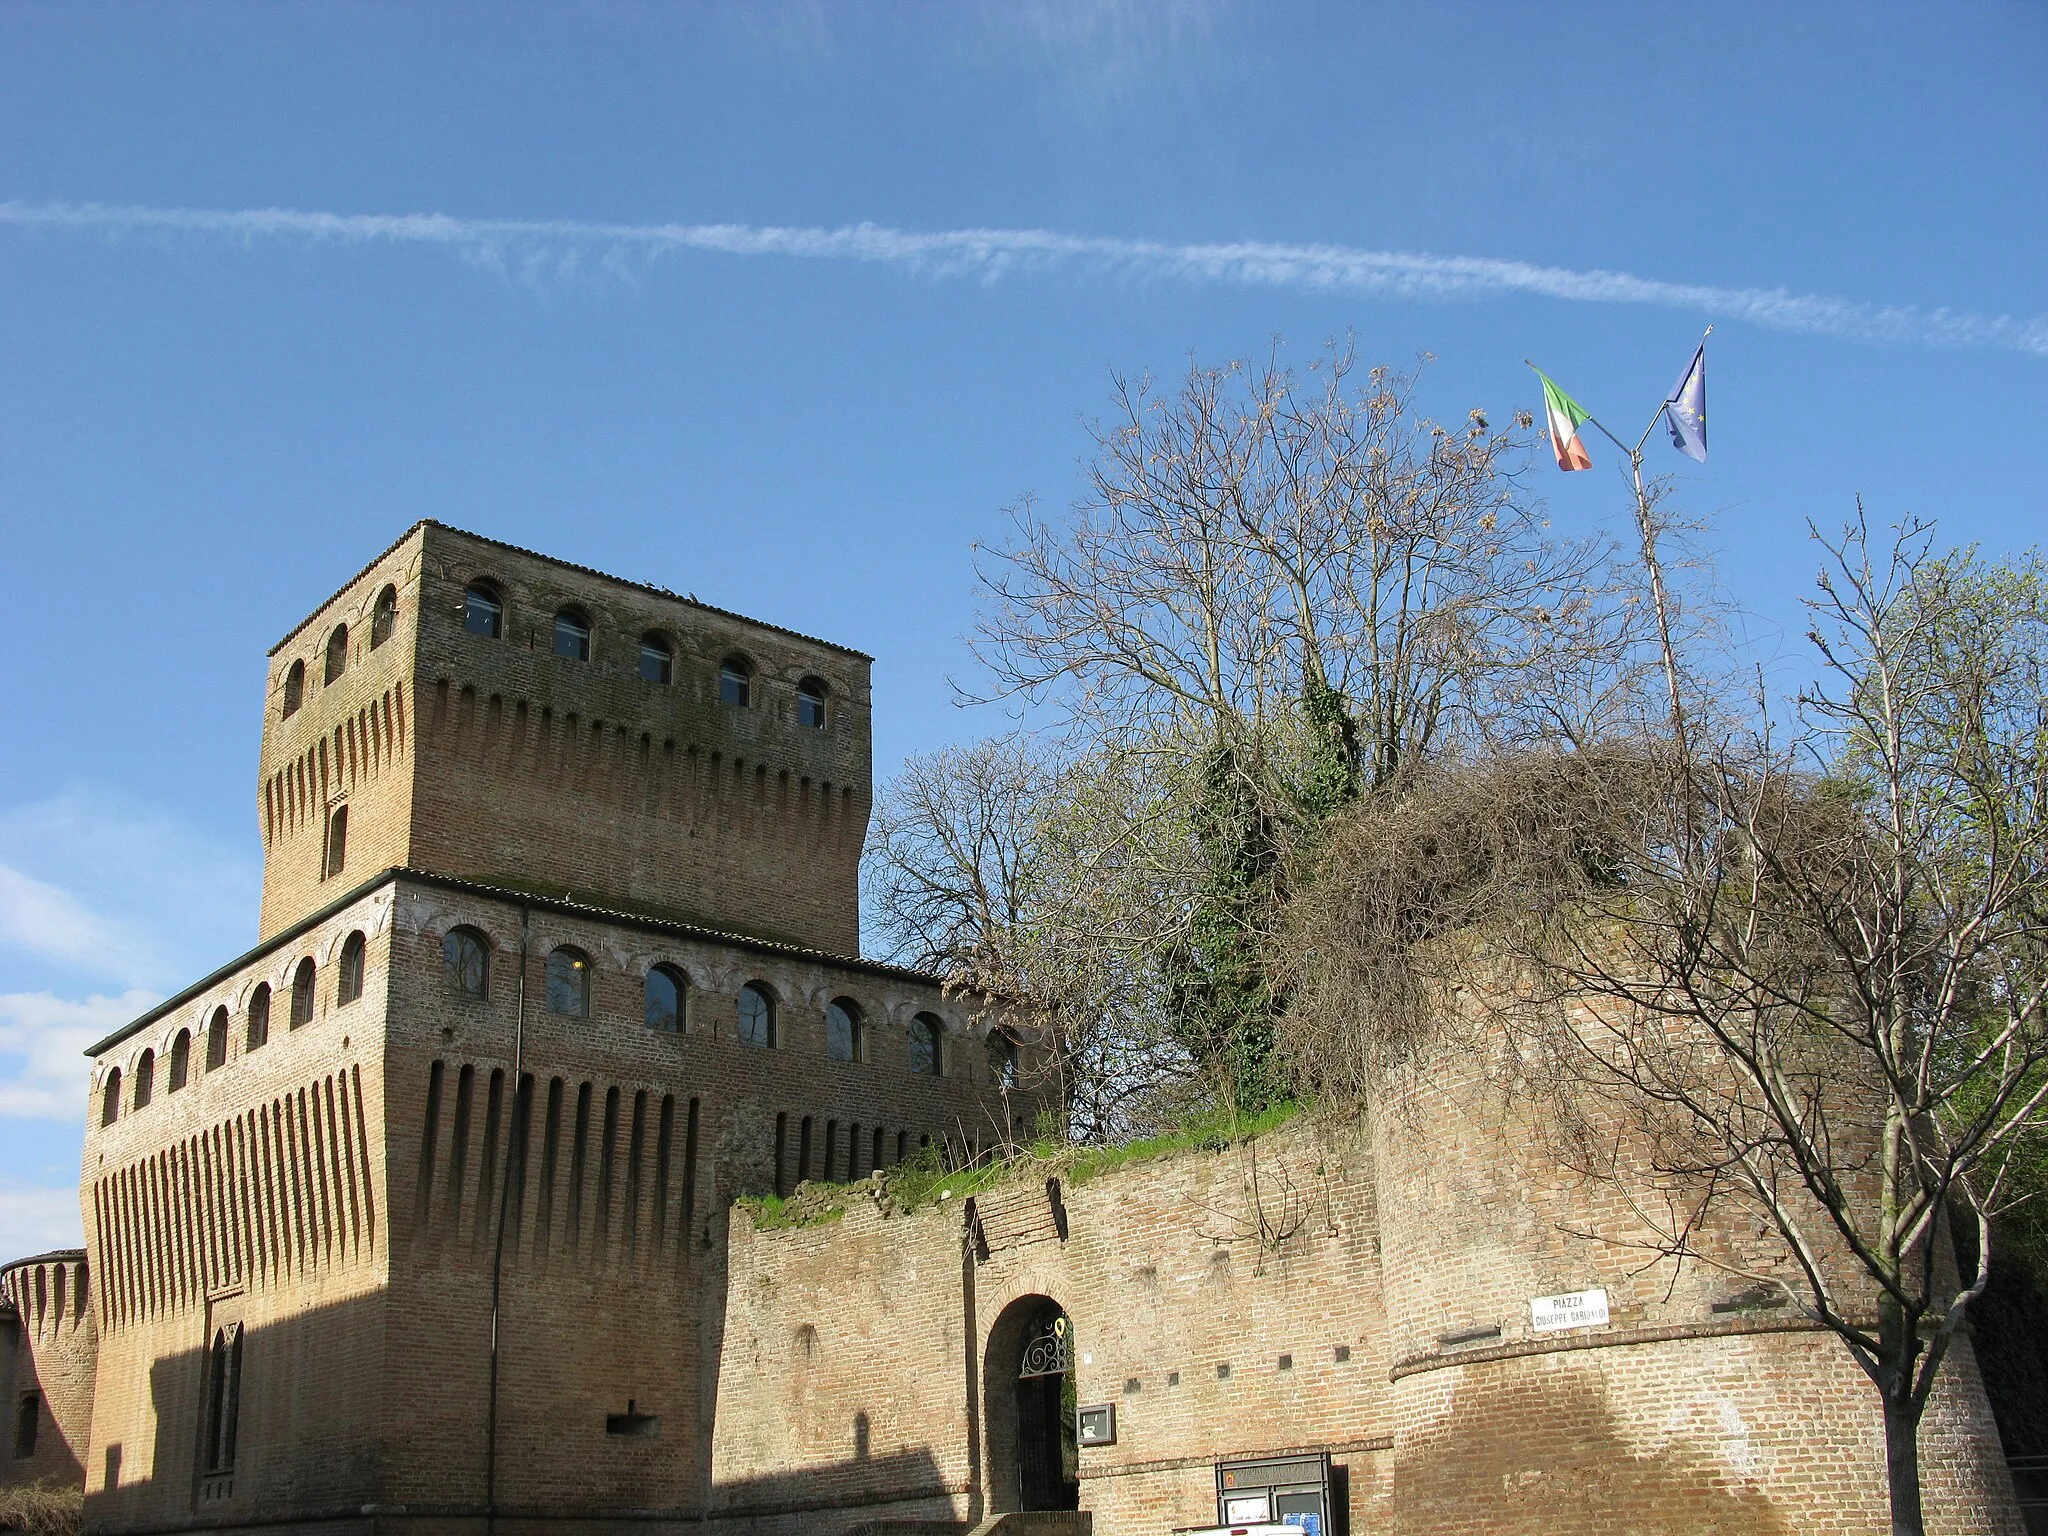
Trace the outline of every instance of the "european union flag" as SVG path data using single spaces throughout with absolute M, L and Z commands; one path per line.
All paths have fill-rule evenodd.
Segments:
M 1707 459 L 1704 345 L 1703 341 L 1686 370 L 1666 400 L 1665 417 L 1674 447 L 1702 464 Z

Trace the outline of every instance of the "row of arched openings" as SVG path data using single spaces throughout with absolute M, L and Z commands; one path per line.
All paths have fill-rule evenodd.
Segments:
M 587 953 L 565 944 L 548 952 L 544 974 L 545 1007 L 550 1013 L 573 1019 L 591 1016 L 593 967 Z M 476 928 L 461 926 L 450 929 L 443 941 L 444 979 L 459 996 L 484 1001 L 489 996 L 492 948 L 489 938 Z M 674 1033 L 684 1030 L 691 988 L 686 972 L 670 963 L 652 965 L 643 976 L 643 1021 L 649 1029 Z M 757 980 L 744 983 L 735 997 L 735 1036 L 742 1044 L 765 1049 L 778 1048 L 779 1000 L 769 984 Z M 864 1011 L 853 998 L 839 996 L 825 1008 L 825 1048 L 828 1059 L 855 1064 L 868 1059 L 868 1034 Z M 907 1066 L 913 1073 L 938 1077 L 946 1074 L 946 1026 L 936 1015 L 922 1011 L 913 1017 L 907 1031 Z M 993 1078 L 1006 1087 L 1017 1085 L 1018 1042 L 999 1028 L 988 1035 L 986 1045 Z
M 336 1007 L 359 1000 L 364 990 L 367 947 L 365 935 L 358 929 L 345 938 L 336 965 Z M 312 956 L 303 957 L 294 970 L 288 996 L 288 1025 L 294 1030 L 312 1022 L 316 1009 L 317 966 Z M 260 983 L 252 992 L 245 1010 L 244 1053 L 261 1048 L 269 1039 L 273 994 L 269 983 Z M 193 1032 L 182 1027 L 173 1038 L 162 1066 L 166 1092 L 174 1093 L 188 1086 L 192 1076 Z M 129 1110 L 148 1108 L 154 1098 L 160 1062 L 155 1048 L 148 1048 L 135 1061 L 131 1078 L 125 1084 Z M 227 1065 L 231 1016 L 225 1004 L 214 1009 L 206 1028 L 204 1044 L 204 1071 L 211 1072 Z M 101 1090 L 101 1125 L 113 1125 L 122 1113 L 124 1090 L 123 1070 L 117 1066 L 109 1072 Z
M 498 640 L 504 633 L 506 603 L 497 586 L 478 580 L 465 590 L 463 612 L 465 631 L 480 638 Z M 589 612 L 572 604 L 557 609 L 552 620 L 552 654 L 578 663 L 591 661 L 594 626 Z M 638 647 L 638 674 L 648 682 L 667 685 L 675 680 L 678 649 L 668 636 L 651 629 L 640 636 Z M 747 657 L 734 652 L 720 663 L 719 698 L 726 704 L 747 709 L 754 703 L 755 666 Z M 806 677 L 797 686 L 797 723 L 819 730 L 827 725 L 829 688 L 820 678 Z
M 323 654 L 323 686 L 335 684 L 345 673 L 349 663 L 349 627 L 343 623 L 335 626 L 328 635 Z M 395 587 L 387 585 L 380 592 L 373 607 L 370 636 L 371 649 L 379 648 L 395 633 L 398 601 Z M 281 716 L 289 718 L 303 706 L 306 687 L 306 667 L 303 660 L 294 660 L 286 676 Z

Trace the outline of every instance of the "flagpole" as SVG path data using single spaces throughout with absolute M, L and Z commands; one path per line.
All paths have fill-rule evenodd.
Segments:
M 1642 476 L 1643 448 L 1668 407 L 1669 401 L 1661 403 L 1633 448 L 1624 442 L 1589 412 L 1585 418 L 1629 458 L 1642 557 L 1650 585 L 1664 674 L 1666 678 L 1674 740 L 1681 763 L 1690 763 L 1689 741 L 1671 631 L 1668 598 L 1656 549 L 1655 524 Z M 1702 344 L 1714 327 L 1710 324 L 1703 333 Z M 1532 360 L 1524 362 L 1541 376 Z

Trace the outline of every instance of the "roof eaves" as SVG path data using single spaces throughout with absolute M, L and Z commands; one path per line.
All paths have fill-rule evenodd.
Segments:
M 478 542 L 607 581 L 617 585 L 659 596 L 696 609 L 816 645 L 864 661 L 873 662 L 872 656 L 855 648 L 708 603 L 657 584 L 624 577 L 427 518 L 427 524 Z
M 266 656 L 274 656 L 313 623 L 342 594 L 385 559 L 416 532 L 433 520 L 423 519 L 412 524 L 391 543 L 318 605 L 303 619 L 268 650 Z

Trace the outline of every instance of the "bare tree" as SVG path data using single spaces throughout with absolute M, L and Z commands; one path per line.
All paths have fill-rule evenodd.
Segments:
M 1185 820 L 1186 795 L 1154 776 L 1170 754 L 1127 755 L 1104 749 L 1070 759 L 1030 736 L 1012 734 L 910 760 L 881 792 L 863 873 L 872 936 L 890 957 L 931 970 L 1004 1012 L 1021 1012 L 1049 1031 L 1060 1047 L 1049 1068 L 1057 1075 L 1069 1136 L 1097 1141 L 1151 1128 L 1194 1077 L 1193 1062 L 1175 1041 L 1163 1015 L 1154 959 L 1184 923 L 1190 891 L 1200 874 Z
M 1790 1282 L 1796 1303 L 1846 1345 L 1881 1397 L 1895 1533 L 1922 1532 L 1918 1428 L 1954 1335 L 1989 1277 L 1996 1214 L 2013 1199 L 2013 1164 L 2043 1128 L 2048 1086 L 2048 572 L 1932 556 L 1924 527 L 1875 543 L 1860 519 L 1833 545 L 1812 609 L 1821 680 L 1797 701 L 1796 721 L 1685 759 L 1666 744 L 1492 765 L 1408 802 L 1404 827 L 1367 817 L 1341 834 L 1332 879 L 1302 903 L 1299 1057 L 1324 1076 L 1367 1082 L 1451 1007 L 1450 974 L 1482 945 L 1525 979 L 1490 1020 L 1521 1040 L 1515 1061 L 1543 1060 L 1589 1111 L 1583 1123 L 1621 1125 L 1602 1156 L 1597 1136 L 1580 1144 L 1586 1169 L 1628 1187 L 1640 1228 L 1614 1237 L 1668 1257 Z M 1773 1262 L 1742 1258 L 1712 1235 L 1740 1217 L 1774 1237 Z M 1346 1038 L 1338 988 L 1392 979 Z M 1958 1274 L 1948 1227 L 1958 1219 L 1973 1229 L 1968 1271 Z
M 1174 392 L 1120 378 L 1111 419 L 1095 428 L 1087 492 L 1063 519 L 1020 506 L 1011 545 L 982 559 L 985 600 L 977 649 L 993 680 L 988 695 L 1046 704 L 1084 759 L 1184 795 L 1178 828 L 1193 855 L 1194 886 L 1164 885 L 1126 936 L 1150 949 L 1126 954 L 1121 974 L 1150 977 L 1159 1013 L 1222 1096 L 1247 1107 L 1280 1091 L 1268 1065 L 1276 994 L 1264 972 L 1263 938 L 1291 877 L 1330 811 L 1423 765 L 1509 741 L 1552 738 L 1561 726 L 1593 737 L 1638 689 L 1645 624 L 1602 539 L 1558 540 L 1517 483 L 1527 417 L 1499 432 L 1476 410 L 1454 431 L 1417 413 L 1414 375 L 1359 370 L 1348 348 L 1333 348 L 1301 375 L 1273 363 L 1192 369 Z
M 1044 517 L 1028 500 L 1013 512 L 1015 539 L 981 564 L 986 602 L 977 646 L 1000 695 L 1049 700 L 1092 735 L 1167 742 L 1216 741 L 1255 761 L 1275 720 L 1321 688 L 1331 690 L 1355 720 L 1367 781 L 1384 781 L 1408 764 L 1516 733 L 1539 700 L 1546 733 L 1559 717 L 1554 684 L 1574 675 L 1586 697 L 1569 715 L 1598 720 L 1630 680 L 1636 619 L 1603 539 L 1559 540 L 1517 484 L 1527 417 L 1499 432 L 1476 410 L 1454 431 L 1416 413 L 1416 377 L 1376 367 L 1361 379 L 1349 348 L 1333 348 L 1301 377 L 1273 362 L 1191 368 L 1177 392 L 1161 393 L 1149 378 L 1116 380 L 1112 419 L 1095 427 L 1087 493 L 1063 520 Z M 1518 686 L 1535 667 L 1552 688 Z

